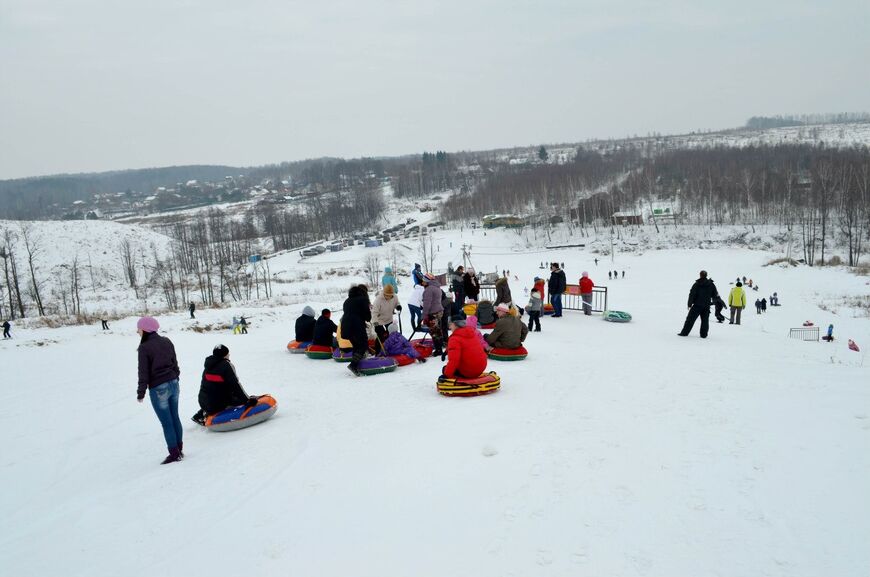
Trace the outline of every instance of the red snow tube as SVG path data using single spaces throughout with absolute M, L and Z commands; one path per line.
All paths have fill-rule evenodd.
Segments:
M 525 359 L 529 352 L 522 346 L 519 347 L 514 349 L 498 348 L 494 348 L 489 351 L 488 355 L 490 359 L 504 361 L 517 361 Z
M 496 325 L 496 323 L 494 322 L 492 323 L 491 323 L 483 325 L 480 326 L 480 329 L 494 329 Z
M 415 339 L 410 342 L 414 348 L 422 358 L 427 358 L 431 356 L 434 349 L 434 345 L 431 339 Z
M 414 363 L 417 360 L 405 354 L 400 354 L 398 355 L 391 355 L 391 358 L 395 360 L 398 366 L 406 366 Z
M 321 345 L 310 345 L 306 350 L 306 356 L 311 359 L 328 359 L 332 358 L 333 352 L 332 347 L 325 346 Z
M 554 306 L 550 303 L 545 303 L 543 306 L 543 315 L 553 315 L 555 311 L 554 310 Z

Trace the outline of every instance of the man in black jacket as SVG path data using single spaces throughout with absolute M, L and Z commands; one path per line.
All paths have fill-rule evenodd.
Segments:
M 330 309 L 323 309 L 321 315 L 317 320 L 315 324 L 312 344 L 317 345 L 331 347 L 336 347 L 334 336 L 338 327 L 331 319 L 331 313 Z
M 348 292 L 348 297 L 343 304 L 343 316 L 341 320 L 341 337 L 352 342 L 353 350 L 352 359 L 347 368 L 356 375 L 361 375 L 358 368 L 368 349 L 368 337 L 365 323 L 371 321 L 371 305 L 368 294 L 368 289 L 366 285 L 360 284 L 351 287 Z
M 204 367 L 198 399 L 201 409 L 191 418 L 195 422 L 204 426 L 206 416 L 217 413 L 229 407 L 244 405 L 254 406 L 257 402 L 257 397 L 249 397 L 242 387 L 237 377 L 234 366 L 229 360 L 229 350 L 225 345 L 219 344 L 213 350 L 213 354 L 205 359 Z
M 710 307 L 714 300 L 719 298 L 718 292 L 712 280 L 707 278 L 707 271 L 701 270 L 699 276 L 700 278 L 695 281 L 690 291 L 688 301 L 688 307 L 689 311 L 682 330 L 678 335 L 681 336 L 688 336 L 691 331 L 696 320 L 700 316 L 701 320 L 700 333 L 701 338 L 706 338 L 709 330 L 709 321 Z
M 553 318 L 562 317 L 562 295 L 566 289 L 567 283 L 565 274 L 557 262 L 553 262 L 550 267 L 551 273 L 548 283 L 548 291 L 550 295 L 550 301 L 553 306 L 554 311 Z

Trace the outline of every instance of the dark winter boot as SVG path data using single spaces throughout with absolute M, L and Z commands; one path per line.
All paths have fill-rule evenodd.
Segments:
M 178 447 L 174 447 L 169 449 L 169 455 L 163 460 L 161 464 L 167 464 L 179 461 L 180 457 L 180 451 Z
M 182 460 L 184 458 L 183 449 L 183 442 L 180 442 L 178 446 L 179 458 L 179 460 Z
M 206 420 L 204 412 L 200 409 L 197 413 L 192 416 L 191 420 L 201 426 L 205 426 Z

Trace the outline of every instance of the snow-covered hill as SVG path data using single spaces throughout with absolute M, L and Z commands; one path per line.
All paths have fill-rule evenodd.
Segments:
M 82 308 L 85 312 L 106 311 L 109 315 L 125 314 L 138 304 L 130 300 L 132 293 L 125 278 L 120 246 L 127 242 L 134 249 L 130 256 L 144 269 L 153 266 L 155 255 L 164 259 L 169 252 L 170 239 L 148 228 L 107 221 L 88 220 L 84 221 L 0 221 L 0 239 L 4 239 L 7 232 L 11 236 L 22 292 L 30 310 L 35 310 L 32 306 L 28 287 L 32 284 L 28 263 L 28 255 L 24 236 L 28 236 L 34 256 L 33 261 L 37 281 L 44 291 L 43 299 L 49 312 L 63 313 L 61 293 L 70 294 L 73 265 L 77 263 L 80 277 Z
M 472 243 L 473 264 L 480 270 L 510 269 L 512 290 L 520 303 L 543 261 L 564 261 L 570 282 L 587 269 L 596 283 L 608 286 L 610 307 L 634 314 L 631 324 L 616 325 L 568 311 L 563 319 L 543 319 L 543 332 L 529 335 L 527 361 L 489 365 L 502 376 L 503 390 L 488 397 L 453 399 L 437 396 L 434 383 L 442 364 L 436 359 L 376 377 L 354 378 L 342 365 L 287 354 L 284 348 L 303 304 L 337 309 L 367 249 L 304 259 L 289 254 L 272 268 L 298 277 L 298 304 L 198 311 L 195 322 L 180 314 L 159 316 L 165 333 L 174 341 L 180 359 L 186 460 L 159 467 L 165 448 L 153 410 L 135 401 L 137 339 L 134 316 L 114 323 L 108 333 L 90 325 L 49 330 L 13 327 L 13 340 L 0 342 L 0 360 L 9 385 L 0 389 L 0 433 L 7 442 L 0 464 L 0 574 L 5 575 L 386 575 L 864 575 L 869 564 L 870 502 L 865 496 L 870 474 L 870 366 L 864 359 L 870 343 L 870 321 L 855 304 L 870 301 L 868 280 L 839 268 L 764 266 L 777 253 L 731 249 L 618 252 L 612 261 L 586 249 L 530 249 L 514 231 L 467 231 L 435 235 L 437 267 L 458 259 L 458 242 Z M 203 357 L 219 342 L 227 344 L 243 384 L 252 393 L 271 393 L 279 400 L 278 414 L 267 423 L 235 433 L 213 434 L 192 424 Z M 713 324 L 709 339 L 675 337 L 683 321 L 687 291 L 701 268 L 708 270 L 724 293 L 735 276 L 750 276 L 763 289 L 749 299 L 777 291 L 784 305 L 759 316 L 748 308 L 742 327 Z M 833 344 L 790 340 L 787 330 L 806 321 L 835 326 Z M 224 329 L 232 313 L 252 315 L 251 334 L 234 336 Z M 626 270 L 625 278 L 608 282 L 605 269 Z M 408 277 L 400 277 L 400 300 L 409 293 Z M 849 337 L 862 347 L 858 354 L 845 347 Z M 415 258 L 410 246 L 401 258 Z

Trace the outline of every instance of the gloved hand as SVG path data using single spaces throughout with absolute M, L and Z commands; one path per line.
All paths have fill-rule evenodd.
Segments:
M 257 405 L 258 403 L 258 397 L 254 396 L 250 396 L 246 404 L 246 407 L 253 407 Z
M 397 311 L 402 311 L 402 307 L 401 305 L 397 305 L 396 308 Z
M 424 325 L 428 325 L 429 321 L 429 319 L 428 315 L 422 317 L 422 324 Z

